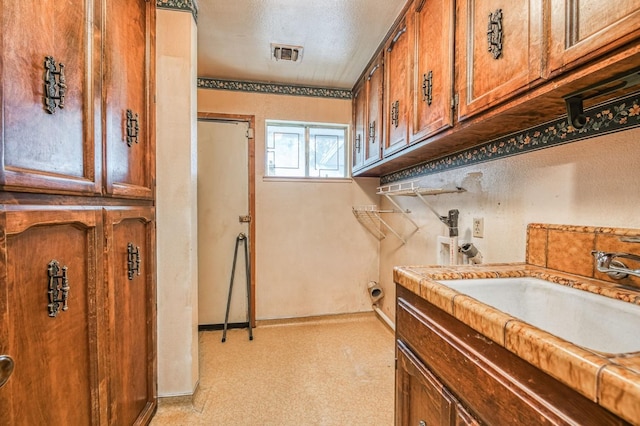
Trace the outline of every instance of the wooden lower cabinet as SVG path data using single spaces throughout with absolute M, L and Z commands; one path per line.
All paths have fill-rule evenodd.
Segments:
M 626 422 L 502 347 L 485 338 L 463 323 L 401 286 L 397 286 L 396 325 L 397 352 L 396 387 L 396 425 L 622 425 Z
M 397 341 L 397 372 L 396 425 L 451 425 L 453 420 L 454 406 L 453 398 L 447 393 L 443 386 L 435 377 L 415 356 L 402 342 Z
M 100 209 L 90 210 L 40 211 L 34 210 L 1 211 L 0 216 L 1 241 L 0 296 L 0 355 L 10 356 L 14 363 L 13 373 L 0 391 L 0 423 L 8 425 L 96 425 L 100 423 L 99 387 L 100 381 L 97 334 L 99 334 L 97 297 L 101 291 L 97 285 L 100 272 L 101 232 Z M 63 274 L 66 278 L 67 291 L 65 285 Z
M 105 234 L 107 245 L 106 254 L 108 267 L 106 271 L 108 291 L 110 295 L 109 334 L 110 349 L 109 362 L 109 411 L 110 425 L 129 425 L 139 421 L 146 424 L 150 419 L 156 404 L 155 395 L 156 386 L 155 349 L 155 312 L 154 243 L 154 212 L 152 208 L 135 208 L 109 208 L 104 211 Z
M 0 425 L 125 425 L 149 423 L 156 406 L 155 327 L 155 262 L 154 207 L 121 207 L 7 206 L 0 206 L 0 344 Z

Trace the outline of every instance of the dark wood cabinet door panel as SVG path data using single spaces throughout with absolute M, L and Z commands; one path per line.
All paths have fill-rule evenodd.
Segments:
M 382 155 L 381 149 L 383 134 L 383 105 L 384 65 L 381 52 L 380 52 L 369 70 L 367 76 L 367 125 L 365 131 L 365 142 L 366 146 L 365 155 L 365 164 L 371 164 L 381 159 Z
M 101 162 L 100 123 L 99 38 L 100 8 L 92 8 L 92 1 L 82 0 L 55 1 L 51 0 L 3 0 L 0 16 L 0 107 L 3 118 L 0 122 L 0 188 L 7 190 L 58 193 L 99 193 L 101 189 Z M 45 102 L 45 57 L 51 57 L 53 62 L 49 75 L 54 97 L 61 97 L 60 87 L 64 93 L 64 99 L 53 99 L 49 111 Z
M 1 288 L 0 317 L 2 325 L 0 333 L 0 353 L 11 356 L 15 362 L 15 369 L 8 382 L 0 390 L 0 418 L 3 424 L 18 425 L 56 424 L 61 425 L 84 425 L 99 424 L 99 374 L 97 350 L 98 319 L 96 301 L 96 283 L 100 272 L 98 258 L 100 238 L 100 210 L 68 211 L 17 210 L 0 212 L 1 248 Z M 56 260 L 60 268 L 55 276 L 67 275 L 67 307 L 52 314 L 49 304 L 49 265 Z M 60 292 L 55 300 L 63 300 Z
M 155 61 L 154 57 L 155 11 L 155 3 L 143 0 L 107 0 L 106 5 L 106 22 L 104 34 L 104 94 L 103 105 L 105 118 L 106 182 L 106 195 L 136 198 L 153 198 L 155 167 L 155 147 L 153 134 L 155 127 L 152 98 L 154 93 L 153 80 Z
M 155 409 L 156 399 L 155 368 L 155 288 L 154 213 L 153 208 L 141 208 L 126 207 L 105 209 L 105 234 L 107 243 L 106 258 L 106 272 L 108 291 L 111 296 L 109 319 L 110 340 L 109 357 L 110 361 L 109 376 L 110 385 L 109 400 L 110 423 L 116 425 L 132 424 L 138 421 L 147 422 Z
M 445 0 L 419 0 L 410 12 L 411 16 L 414 21 L 414 36 L 415 55 L 413 63 L 413 109 L 412 118 L 410 122 L 410 143 L 416 142 L 453 126 L 453 112 L 452 108 L 454 71 L 454 17 L 455 7 L 453 2 Z
M 354 134 L 352 145 L 352 170 L 357 170 L 364 165 L 365 150 L 367 141 L 366 136 L 366 132 L 367 108 L 366 104 L 367 100 L 366 91 L 366 80 L 362 79 L 356 86 L 353 92 L 353 103 L 352 101 Z
M 385 88 L 384 97 L 384 146 L 383 151 L 384 155 L 388 155 L 408 145 L 408 121 L 411 104 L 409 93 L 411 72 L 410 67 L 411 59 L 410 34 L 412 30 L 412 20 L 404 18 L 395 29 L 392 36 L 385 46 L 384 57 Z
M 614 2 L 603 2 L 599 0 L 552 0 L 550 19 L 551 32 L 549 65 L 551 74 L 557 71 L 563 71 L 581 64 L 591 62 L 596 58 L 640 37 L 640 3 L 636 0 L 618 0 Z
M 396 408 L 396 425 L 420 425 L 447 426 L 453 424 L 454 414 L 453 398 L 449 395 L 442 384 L 401 341 L 397 341 L 397 363 Z
M 544 75 L 543 58 L 545 42 L 543 4 L 543 0 L 530 0 L 514 2 L 506 2 L 502 0 L 461 0 L 456 3 L 456 47 L 457 51 L 456 66 L 456 86 L 459 94 L 458 119 L 463 120 L 515 96 L 540 81 Z

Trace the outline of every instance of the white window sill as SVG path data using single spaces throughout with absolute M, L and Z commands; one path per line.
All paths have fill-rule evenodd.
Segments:
M 316 183 L 350 183 L 354 180 L 351 178 L 320 178 L 310 177 L 306 178 L 302 177 L 287 177 L 267 176 L 263 176 L 263 182 L 293 182 Z

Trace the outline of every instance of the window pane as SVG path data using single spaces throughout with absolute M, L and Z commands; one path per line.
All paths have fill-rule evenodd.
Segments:
M 344 144 L 345 130 L 332 128 L 310 128 L 310 143 L 309 147 L 310 153 L 310 165 L 309 176 L 316 177 L 345 177 L 345 153 Z
M 267 139 L 267 176 L 280 176 L 301 177 L 305 177 L 305 144 L 304 127 L 272 126 L 268 126 Z

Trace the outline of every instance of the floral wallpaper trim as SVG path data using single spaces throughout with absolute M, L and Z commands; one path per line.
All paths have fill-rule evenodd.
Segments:
M 273 94 L 301 96 L 346 99 L 351 99 L 352 95 L 351 90 L 300 86 L 295 86 L 270 83 L 248 82 L 228 80 L 223 80 L 207 78 L 197 78 L 197 88 L 253 92 Z
M 569 125 L 565 117 L 517 133 L 502 137 L 486 143 L 460 152 L 436 159 L 396 172 L 381 177 L 381 184 L 384 185 L 395 182 L 441 172 L 447 170 L 499 159 L 532 151 L 569 143 L 604 134 L 640 126 L 640 92 L 626 97 L 618 99 L 612 102 L 594 107 L 586 111 L 587 121 L 585 127 L 578 130 Z
M 198 10 L 196 0 L 156 0 L 156 4 L 157 8 L 170 9 L 174 10 L 187 11 L 191 12 L 197 24 L 197 18 Z

